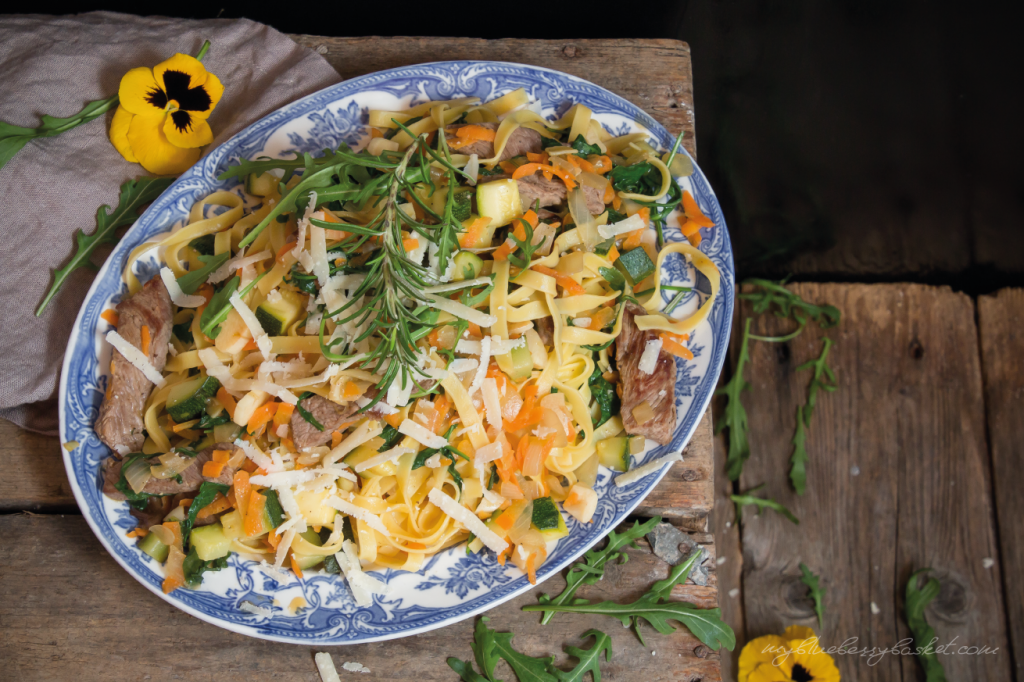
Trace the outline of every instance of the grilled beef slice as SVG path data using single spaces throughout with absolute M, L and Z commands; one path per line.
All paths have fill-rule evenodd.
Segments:
M 541 207 L 558 205 L 566 201 L 567 191 L 564 182 L 558 178 L 547 179 L 539 171 L 532 175 L 519 178 L 517 182 L 523 209 L 527 210 L 538 205 Z M 593 215 L 599 215 L 605 211 L 602 191 L 590 186 L 580 184 L 586 200 L 588 211 Z
M 118 351 L 113 351 L 111 387 L 101 406 L 95 429 L 100 440 L 114 450 L 140 451 L 145 440 L 143 414 L 145 403 L 153 387 L 152 383 Z M 172 328 L 172 311 L 170 297 L 161 279 L 155 276 L 137 293 L 120 302 L 116 309 L 119 319 L 117 329 L 118 334 L 135 347 L 142 349 L 142 327 L 148 327 L 150 338 L 148 360 L 158 370 L 162 370 L 166 362 L 168 343 Z
M 499 161 L 503 161 L 519 155 L 524 155 L 528 152 L 539 154 L 542 150 L 542 136 L 534 130 L 520 127 L 513 131 L 508 140 Z M 479 159 L 488 159 L 494 157 L 494 146 L 492 142 L 486 141 L 476 141 L 471 144 L 451 149 L 455 153 L 467 155 L 476 154 Z M 467 124 L 448 125 L 445 130 L 448 143 L 450 147 L 457 139 L 457 130 Z M 492 130 L 497 130 L 499 123 L 479 123 L 474 125 Z
M 647 374 L 639 370 L 638 365 L 648 341 L 658 338 L 658 331 L 640 331 L 633 320 L 635 316 L 647 314 L 643 307 L 627 301 L 623 317 L 621 333 L 616 342 L 616 362 L 620 377 L 622 410 L 621 415 L 626 434 L 639 435 L 665 445 L 671 440 L 676 424 L 675 384 L 676 380 L 676 369 L 674 356 L 664 351 L 660 353 L 653 374 Z M 655 416 L 643 424 L 638 424 L 633 416 L 633 409 L 646 400 L 651 405 Z
M 143 493 L 154 495 L 173 495 L 197 491 L 204 481 L 231 485 L 235 470 L 229 466 L 225 466 L 220 475 L 214 478 L 202 476 L 203 465 L 212 459 L 213 450 L 225 450 L 233 454 L 238 449 L 231 443 L 218 443 L 199 452 L 190 466 L 180 473 L 181 483 L 174 479 L 150 479 L 143 489 Z M 114 486 L 121 477 L 122 461 L 116 457 L 110 457 L 103 464 L 104 483 L 103 493 L 113 500 L 125 500 L 125 495 Z M 150 462 L 155 465 L 159 463 L 154 455 Z

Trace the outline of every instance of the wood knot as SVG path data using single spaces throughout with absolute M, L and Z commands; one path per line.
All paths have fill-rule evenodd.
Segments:
M 793 619 L 813 618 L 815 616 L 814 601 L 810 596 L 807 585 L 802 582 L 799 576 L 784 576 L 781 593 L 787 613 Z
M 699 472 L 691 469 L 687 469 L 682 472 L 681 476 L 682 480 L 689 482 L 700 480 L 701 477 Z
M 973 600 L 969 589 L 960 577 L 952 574 L 936 576 L 940 582 L 940 591 L 938 595 L 930 605 L 930 609 L 937 616 L 949 622 L 963 622 L 973 606 Z
M 703 645 L 698 645 L 694 650 L 694 655 L 697 657 L 702 659 L 707 657 L 710 652 L 709 648 Z
M 788 364 L 791 358 L 791 351 L 789 343 L 782 343 L 776 344 L 776 352 L 777 360 L 780 365 Z
M 562 51 L 563 55 L 569 58 L 575 58 L 581 54 L 581 50 L 574 45 L 570 44 L 565 46 Z
M 909 349 L 909 353 L 912 358 L 916 360 L 922 359 L 924 354 L 924 349 L 922 345 L 919 340 L 915 338 L 910 344 Z

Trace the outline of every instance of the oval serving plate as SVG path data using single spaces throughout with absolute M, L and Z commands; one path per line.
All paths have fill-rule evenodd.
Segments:
M 343 142 L 359 149 L 369 138 L 365 131 L 368 109 L 401 110 L 422 102 L 477 95 L 486 102 L 521 86 L 542 105 L 544 118 L 555 118 L 576 102 L 585 103 L 614 135 L 647 130 L 654 146 L 667 150 L 674 137 L 637 106 L 592 83 L 557 71 L 503 62 L 441 62 L 388 70 L 349 80 L 290 104 L 255 123 L 207 155 L 166 190 L 125 235 L 98 274 L 79 313 L 67 348 L 60 384 L 60 431 L 62 442 L 77 441 L 79 446 L 62 454 L 79 508 L 104 547 L 129 574 L 158 596 L 197 618 L 242 634 L 284 642 L 325 645 L 376 641 L 406 636 L 438 628 L 487 610 L 532 588 L 525 576 L 511 564 L 499 566 L 490 551 L 467 555 L 463 544 L 432 557 L 417 574 L 391 570 L 373 572 L 391 588 L 388 596 L 375 595 L 373 606 L 357 608 L 341 576 L 309 573 L 281 584 L 253 563 L 231 555 L 228 569 L 207 574 L 200 590 L 179 589 L 166 596 L 161 590 L 162 568 L 124 535 L 136 525 L 126 503 L 105 499 L 100 490 L 100 464 L 110 453 L 92 430 L 107 385 L 110 349 L 102 340 L 109 328 L 99 314 L 126 294 L 120 274 L 129 252 L 147 239 L 183 224 L 193 203 L 215 190 L 241 191 L 237 182 L 217 182 L 217 176 L 240 158 L 281 157 L 295 151 L 315 153 Z M 723 273 L 721 291 L 708 319 L 695 330 L 688 345 L 696 359 L 677 363 L 676 397 L 679 419 L 672 442 L 633 457 L 633 468 L 684 448 L 708 405 L 725 359 L 733 310 L 734 268 L 728 235 L 718 201 L 696 164 L 694 174 L 678 180 L 718 227 L 703 231 L 702 249 Z M 602 467 L 596 487 L 600 501 L 592 523 L 582 525 L 567 517 L 570 530 L 537 573 L 538 583 L 567 566 L 619 524 L 657 484 L 667 469 L 623 487 L 614 486 L 610 472 Z M 666 270 L 673 281 L 706 288 L 708 283 L 678 256 Z M 156 254 L 138 263 L 135 270 L 143 282 L 157 272 Z M 680 317 L 696 309 L 700 300 L 695 291 L 674 313 Z M 243 601 L 271 610 L 270 616 L 252 614 L 239 609 Z M 670 219 L 665 236 L 670 241 L 682 241 L 675 219 Z M 295 597 L 302 597 L 308 606 L 292 614 L 287 607 Z

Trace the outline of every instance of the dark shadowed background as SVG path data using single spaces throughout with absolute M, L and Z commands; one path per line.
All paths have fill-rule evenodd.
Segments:
M 115 0 L 91 0 L 71 6 L 45 5 L 51 13 L 100 9 L 191 17 L 249 17 L 285 32 L 343 36 L 394 35 L 555 38 L 650 37 L 682 39 L 692 47 L 699 161 L 720 197 L 736 249 L 740 277 L 759 275 L 821 281 L 914 281 L 949 285 L 972 294 L 988 293 L 1002 286 L 1024 284 L 1024 134 L 1021 123 L 1022 52 L 1012 11 L 978 3 L 950 5 L 902 0 L 848 0 L 840 2 L 738 0 L 722 2 L 648 0 L 622 19 L 594 4 L 579 8 L 595 19 L 585 21 L 564 10 L 539 10 L 535 19 L 500 3 L 443 7 L 429 3 L 326 3 L 178 2 L 147 6 Z

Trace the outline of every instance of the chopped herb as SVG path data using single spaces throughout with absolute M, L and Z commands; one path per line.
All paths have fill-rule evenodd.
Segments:
M 595 366 L 594 371 L 588 380 L 594 402 L 599 406 L 601 415 L 594 423 L 595 430 L 620 411 L 621 403 L 614 386 L 604 378 L 599 367 Z
M 200 587 L 205 573 L 217 571 L 227 568 L 228 562 L 228 556 L 208 561 L 204 561 L 198 557 L 197 550 L 193 547 L 183 561 L 182 568 L 186 584 L 190 587 L 195 588 Z
M 206 506 L 213 502 L 218 493 L 226 494 L 230 486 L 223 484 L 214 483 L 209 481 L 204 481 L 200 487 L 198 493 L 191 503 L 186 517 L 181 523 L 181 532 L 183 545 L 183 549 L 187 551 L 190 545 L 190 534 L 199 511 Z
M 204 284 L 211 274 L 229 260 L 230 254 L 226 252 L 219 255 L 199 255 L 197 259 L 205 265 L 193 271 L 190 271 L 178 278 L 177 281 L 183 292 L 187 294 L 194 294 L 202 284 Z
M 194 239 L 189 242 L 189 246 L 202 255 L 211 256 L 215 255 L 215 234 L 208 234 Z
M 172 326 L 172 334 L 181 341 L 186 344 L 190 344 L 194 342 L 194 338 L 192 332 L 190 331 L 192 323 L 192 317 L 189 320 Z
M 934 628 L 928 623 L 924 613 L 927 606 L 940 593 L 940 582 L 934 578 L 928 579 L 923 589 L 919 588 L 919 578 L 931 569 L 923 569 L 912 574 L 906 586 L 905 599 L 905 617 L 914 639 L 917 658 L 925 673 L 926 682 L 947 682 L 944 669 L 932 644 L 937 638 Z
M 396 428 L 386 423 L 380 436 L 385 442 L 378 450 L 378 452 L 384 452 L 394 447 L 403 437 L 401 433 Z
M 734 494 L 730 495 L 730 499 L 734 502 L 736 509 L 736 516 L 737 520 L 741 519 L 743 506 L 754 505 L 757 507 L 757 514 L 760 515 L 766 508 L 771 509 L 782 515 L 793 523 L 799 525 L 800 521 L 793 513 L 780 503 L 775 500 L 757 497 L 749 494 L 765 486 L 761 484 L 741 494 Z
M 232 422 L 225 409 L 218 416 L 211 416 L 206 413 L 204 413 L 194 428 L 206 431 L 211 431 L 214 427 Z
M 589 155 L 600 155 L 603 153 L 598 145 L 588 144 L 583 135 L 579 134 L 572 142 L 571 146 L 576 150 L 579 156 L 585 157 Z

